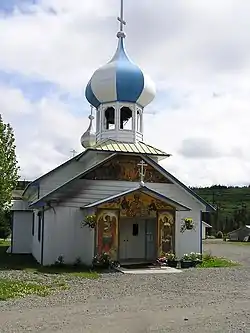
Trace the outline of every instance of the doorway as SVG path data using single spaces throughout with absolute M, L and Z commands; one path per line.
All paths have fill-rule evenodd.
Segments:
M 141 262 L 148 261 L 152 261 L 156 259 L 156 244 L 157 226 L 156 219 L 148 219 L 128 218 L 120 219 L 119 226 L 119 260 L 122 262 L 133 262 L 137 261 Z

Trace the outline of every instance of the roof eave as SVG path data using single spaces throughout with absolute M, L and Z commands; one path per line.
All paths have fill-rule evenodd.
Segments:
M 75 156 L 61 164 L 55 168 L 46 173 L 41 176 L 37 178 L 29 184 L 28 184 L 24 190 L 23 194 L 22 195 L 24 196 L 28 189 L 33 186 L 36 185 L 34 186 L 38 185 L 36 183 L 40 181 L 42 179 L 54 172 L 60 168 L 68 164 L 74 160 L 78 161 L 80 156 L 81 158 L 88 150 L 86 149 L 85 151 Z
M 211 205 L 207 202 L 195 192 L 183 183 L 176 178 L 176 177 L 171 174 L 160 165 L 153 160 L 149 159 L 146 157 L 147 162 L 153 164 L 160 169 L 158 170 L 161 171 L 163 175 L 164 175 L 170 178 L 188 192 L 194 197 L 202 204 L 206 207 L 206 211 L 208 212 L 212 212 L 216 211 L 216 208 Z
M 100 205 L 118 198 L 129 194 L 137 191 L 148 192 L 160 198 L 164 201 L 166 201 L 169 205 L 173 205 L 178 211 L 191 211 L 191 208 L 188 207 L 165 196 L 162 194 L 149 188 L 145 185 L 143 186 L 138 186 L 134 188 L 106 198 L 101 200 L 99 200 L 84 206 L 80 208 L 83 209 L 93 208 Z
M 40 198 L 34 202 L 33 201 L 32 206 L 36 205 L 37 204 L 41 201 L 43 201 L 47 198 L 52 194 L 59 190 L 65 186 L 66 186 L 73 181 L 79 179 L 85 175 L 86 173 L 90 172 L 96 168 L 96 167 L 101 165 L 113 158 L 114 154 L 112 154 L 96 165 L 92 166 L 76 176 L 66 182 L 54 190 L 53 190 L 44 196 Z
M 127 152 L 112 150 L 104 150 L 96 148 L 88 148 L 88 150 L 95 151 L 97 151 L 101 153 L 117 153 L 129 155 L 142 155 L 153 156 L 162 157 L 164 158 L 172 156 L 171 154 L 158 154 L 139 152 Z

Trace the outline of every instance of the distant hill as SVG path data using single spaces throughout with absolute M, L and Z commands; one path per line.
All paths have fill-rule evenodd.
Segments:
M 216 207 L 218 211 L 210 216 L 205 215 L 204 219 L 213 226 L 214 231 L 221 231 L 228 232 L 233 230 L 241 226 L 241 225 L 250 224 L 250 186 L 246 187 L 229 187 L 221 185 L 214 185 L 214 186 L 202 188 L 192 188 L 195 192 L 207 201 Z

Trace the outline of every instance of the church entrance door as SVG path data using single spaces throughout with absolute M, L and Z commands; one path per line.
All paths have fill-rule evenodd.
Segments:
M 119 227 L 119 257 L 121 261 L 145 260 L 145 220 L 138 219 L 134 218 L 125 218 L 120 220 Z
M 146 260 L 148 261 L 155 260 L 157 255 L 157 223 L 156 219 L 148 219 L 145 221 L 146 245 Z

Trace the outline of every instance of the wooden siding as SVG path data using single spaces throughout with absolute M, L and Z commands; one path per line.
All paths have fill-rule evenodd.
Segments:
M 126 191 L 130 189 L 136 188 L 139 184 L 133 182 L 125 181 L 114 181 L 82 180 L 78 180 L 69 188 L 65 188 L 64 196 L 61 200 L 67 201 L 67 205 L 79 207 L 82 207 L 86 205 L 109 197 Z M 145 185 L 150 188 L 182 204 L 187 206 L 192 209 L 196 209 L 200 210 L 204 209 L 203 205 L 195 200 L 191 195 L 178 187 L 174 184 L 150 183 L 146 183 Z M 59 199 L 55 192 L 53 199 Z

